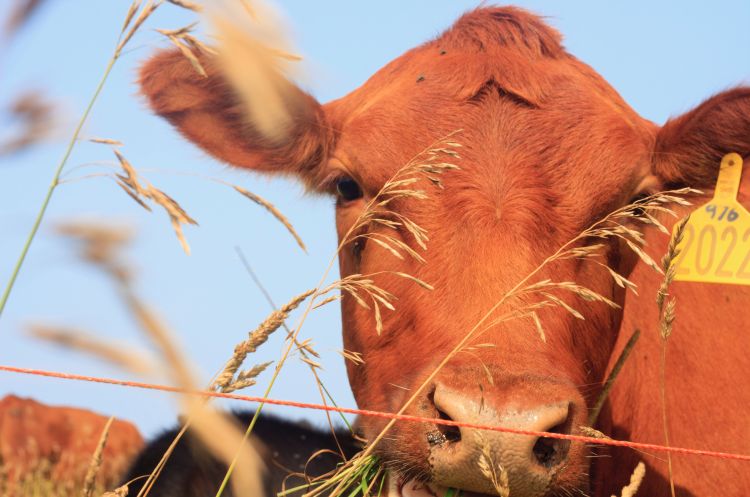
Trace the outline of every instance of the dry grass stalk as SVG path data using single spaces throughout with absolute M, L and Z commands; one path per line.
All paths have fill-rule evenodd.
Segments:
M 588 426 L 579 426 L 579 432 L 583 435 L 589 437 L 609 440 L 612 438 L 602 432 L 592 427 Z
M 44 0 L 17 0 L 11 10 L 4 27 L 6 37 L 9 38 L 13 36 L 17 31 L 27 23 L 35 12 L 44 4 Z
M 281 142 L 291 128 L 293 108 L 297 99 L 294 88 L 287 79 L 287 75 L 291 70 L 288 54 L 289 50 L 285 49 L 289 44 L 280 24 L 267 6 L 255 5 L 263 9 L 262 13 L 255 12 L 249 16 L 236 12 L 240 8 L 223 1 L 224 12 L 215 9 L 210 19 L 216 33 L 218 57 L 220 68 L 244 105 L 249 124 L 271 142 Z
M 263 479 L 256 475 L 257 469 L 264 467 L 256 452 L 244 443 L 241 434 L 228 420 L 206 406 L 206 402 L 189 395 L 181 397 L 182 405 L 189 414 L 188 420 L 192 425 L 200 439 L 216 457 L 228 464 L 234 464 L 233 458 L 237 453 L 241 464 L 247 464 L 248 471 L 239 471 L 232 481 L 234 495 L 241 496 L 261 495 L 262 490 L 261 483 Z M 139 296 L 135 292 L 130 278 L 122 278 L 119 271 L 112 271 L 113 267 L 122 267 L 127 265 L 116 259 L 116 251 L 108 251 L 106 257 L 86 258 L 103 268 L 112 277 L 123 300 L 141 328 L 158 350 L 168 372 L 178 386 L 188 391 L 197 390 L 191 368 L 176 344 L 168 328 Z M 172 452 L 179 437 L 178 436 L 152 473 L 139 493 L 140 497 L 147 495 Z M 97 244 L 101 229 L 77 229 L 72 231 L 84 242 L 84 254 L 91 253 L 86 244 Z M 255 335 L 251 334 L 250 342 L 257 347 L 262 340 L 261 336 L 274 326 L 278 326 L 274 320 L 269 318 Z M 252 374 L 256 374 L 257 367 L 239 375 L 238 381 L 247 382 Z M 298 303 L 289 305 L 282 310 L 288 313 Z M 127 487 L 121 487 L 114 494 L 127 492 Z
M 258 477 L 256 470 L 264 467 L 256 452 L 243 442 L 241 432 L 232 425 L 227 418 L 209 407 L 204 401 L 185 394 L 181 399 L 181 403 L 188 414 L 188 420 L 203 444 L 219 459 L 226 464 L 240 464 L 244 471 L 239 471 L 231 482 L 234 494 L 238 496 L 247 496 L 262 495 L 262 477 Z M 159 349 L 178 385 L 187 390 L 196 390 L 196 384 L 192 378 L 191 369 L 176 345 L 167 328 L 145 304 L 126 286 L 121 291 L 132 312 L 136 317 L 142 328 Z M 142 497 L 147 495 L 171 453 L 178 439 L 177 437 L 173 444 L 156 467 L 139 494 Z
M 282 223 L 294 238 L 299 246 L 306 252 L 306 247 L 301 238 L 293 227 L 290 221 L 272 204 L 262 197 L 249 191 L 246 189 L 236 185 L 231 185 L 235 190 L 247 198 L 269 211 L 278 221 Z
M 663 340 L 669 339 L 672 329 L 672 324 L 674 320 L 674 314 L 675 300 L 671 299 L 667 301 L 669 287 L 675 278 L 677 267 L 673 264 L 680 252 L 677 247 L 681 243 L 684 236 L 685 228 L 689 220 L 690 216 L 688 215 L 679 222 L 675 227 L 674 235 L 670 240 L 667 251 L 662 260 L 662 265 L 664 277 L 660 286 L 657 292 L 656 302 L 660 318 L 660 333 Z
M 114 417 L 110 417 L 106 423 L 92 458 L 84 480 L 84 485 L 82 493 L 82 497 L 92 497 L 93 493 L 97 474 L 101 466 L 103 453 L 107 440 L 110 428 L 114 420 Z
M 636 494 L 645 476 L 646 471 L 645 466 L 643 462 L 639 462 L 631 475 L 629 484 L 622 489 L 620 497 L 634 497 Z M 612 497 L 617 497 L 613 495 Z
M 412 159 L 391 177 L 367 205 L 364 211 L 351 228 L 348 236 L 344 237 L 342 244 L 354 242 L 358 239 L 368 239 L 385 248 L 400 259 L 404 258 L 402 252 L 421 262 L 425 261 L 417 252 L 404 242 L 382 232 L 374 232 L 373 228 L 384 228 L 388 230 L 404 229 L 411 234 L 415 242 L 422 250 L 426 250 L 426 243 L 429 239 L 425 230 L 412 220 L 400 213 L 393 210 L 392 205 L 401 200 L 411 199 L 422 200 L 427 198 L 426 191 L 414 188 L 421 180 L 426 179 L 439 188 L 443 188 L 440 176 L 446 172 L 459 169 L 453 161 L 461 158 L 456 150 L 462 146 L 453 139 L 461 130 L 457 130 L 436 142 Z
M 84 260 L 103 268 L 117 280 L 128 280 L 131 276 L 131 270 L 128 265 L 122 262 L 119 256 L 119 251 L 131 241 L 133 234 L 132 230 L 123 226 L 114 226 L 110 224 L 79 221 L 66 222 L 56 225 L 57 233 L 80 242 L 79 256 Z
M 476 432 L 476 438 L 481 447 L 481 452 L 477 463 L 481 472 L 492 484 L 499 497 L 509 497 L 510 493 L 508 472 L 499 464 L 494 464 L 492 456 L 491 448 L 480 432 Z
M 640 330 L 636 328 L 626 344 L 623 348 L 613 367 L 605 380 L 601 391 L 596 401 L 589 412 L 588 423 L 590 426 L 594 426 L 614 383 L 622 370 L 624 365 L 634 348 L 640 336 Z
M 375 285 L 374 280 L 359 274 L 353 274 L 340 279 L 316 293 L 316 296 L 324 295 L 334 290 L 339 290 L 346 293 L 354 298 L 359 305 L 368 310 L 373 310 L 376 323 L 376 331 L 379 336 L 382 333 L 383 327 L 380 305 L 392 311 L 396 309 L 392 303 L 396 298 L 393 294 Z M 370 299 L 371 307 L 367 302 L 360 294 L 360 292 L 366 294 Z
M 27 255 L 45 215 L 55 189 L 60 183 L 60 179 L 63 172 L 83 127 L 115 64 L 122 53 L 122 50 L 143 23 L 159 5 L 150 1 L 141 11 L 134 23 L 132 21 L 140 4 L 140 0 L 134 0 L 126 16 L 120 35 L 119 42 L 102 75 L 100 80 L 79 121 L 67 145 L 64 153 L 53 174 L 52 179 L 40 207 L 36 217 L 13 269 L 5 289 L 0 297 L 0 315 L 2 314 Z M 132 23 L 132 28 L 123 39 L 123 34 Z
M 406 256 L 418 262 L 425 260 L 414 249 L 401 240 L 387 234 L 373 231 L 377 229 L 394 230 L 402 229 L 411 234 L 414 242 L 424 251 L 429 240 L 426 231 L 410 219 L 392 208 L 398 201 L 425 200 L 428 192 L 414 188 L 422 181 L 426 180 L 434 186 L 443 188 L 441 177 L 445 172 L 460 169 L 453 161 L 461 158 L 456 149 L 462 146 L 453 139 L 462 130 L 456 130 L 435 142 L 415 156 L 394 174 L 368 203 L 362 213 L 341 240 L 337 252 L 347 245 L 361 239 L 371 240 L 401 260 Z M 366 275 L 353 274 L 318 290 L 313 301 L 334 290 L 339 290 L 351 296 L 362 307 L 373 311 L 377 334 L 382 333 L 383 327 L 380 305 L 393 311 L 394 295 L 376 285 L 372 278 L 381 274 L 391 274 L 413 281 L 425 289 L 433 290 L 431 285 L 407 273 L 385 271 Z M 363 454 L 348 461 L 339 468 L 333 477 L 304 496 L 340 495 L 347 487 L 349 475 L 361 473 L 365 464 L 372 459 L 369 447 Z M 320 305 L 335 300 L 329 297 L 321 301 Z M 364 297 L 369 297 L 369 302 Z
M 94 264 L 110 263 L 117 259 L 121 250 L 132 241 L 133 231 L 129 227 L 112 225 L 112 223 L 87 221 L 69 221 L 56 225 L 56 232 L 60 235 L 79 241 L 82 249 L 80 254 L 83 259 Z
M 337 295 L 333 295 L 328 297 L 323 300 L 318 302 L 314 305 L 312 309 L 317 309 L 326 305 L 332 302 L 340 300 L 342 297 L 341 293 Z
M 249 333 L 248 339 L 238 344 L 235 348 L 234 353 L 214 382 L 212 388 L 224 392 L 232 391 L 249 386 L 247 382 L 262 372 L 268 364 L 258 371 L 256 368 L 237 374 L 239 368 L 245 360 L 248 354 L 255 352 L 259 346 L 266 342 L 269 336 L 281 326 L 293 310 L 314 293 L 313 289 L 297 296 L 278 310 L 273 311 L 256 329 Z M 252 371 L 256 371 L 255 376 L 251 376 Z
M 117 147 L 125 145 L 121 141 L 107 138 L 92 137 L 87 140 L 93 143 L 102 144 Z
M 35 338 L 51 342 L 63 347 L 86 353 L 129 371 L 143 375 L 148 375 L 155 371 L 152 361 L 147 360 L 145 352 L 132 350 L 128 346 L 98 339 L 95 335 L 83 332 L 81 330 L 56 326 L 47 326 L 39 324 L 33 324 L 29 326 L 29 333 Z
M 186 389 L 195 389 L 195 383 L 191 369 L 183 358 L 184 354 L 179 349 L 177 343 L 169 329 L 150 307 L 138 297 L 128 282 L 120 282 L 120 293 L 130 312 L 136 320 L 140 327 L 157 347 L 161 356 L 170 367 L 167 371 L 176 383 Z
M 113 278 L 123 299 L 143 330 L 157 346 L 169 372 L 179 386 L 187 390 L 196 390 L 189 366 L 172 339 L 168 330 L 155 314 L 134 292 L 130 278 L 122 278 L 121 274 L 131 272 L 112 269 L 127 267 L 125 263 L 119 260 L 117 249 L 126 238 L 101 226 L 84 226 L 80 224 L 69 226 L 61 231 L 80 240 L 83 244 L 81 252 L 84 259 L 101 267 Z M 238 452 L 240 464 L 247 465 L 231 480 L 235 495 L 257 495 L 261 490 L 262 475 L 258 475 L 256 470 L 264 467 L 254 450 L 245 444 L 239 430 L 216 412 L 206 408 L 204 401 L 184 396 L 183 405 L 189 414 L 188 421 L 149 477 L 138 496 L 143 497 L 147 495 L 178 441 L 190 424 L 206 446 L 220 459 L 228 464 L 236 464 L 234 457 Z M 288 314 L 313 292 L 307 292 L 272 314 L 258 329 L 251 333 L 246 343 L 253 350 L 263 343 L 272 332 L 281 325 Z M 229 388 L 229 392 L 247 385 L 270 363 L 266 363 L 239 373 Z M 121 358 L 113 359 L 111 350 L 98 342 L 84 341 L 80 348 L 96 352 L 101 356 L 108 357 L 124 365 L 130 362 Z M 49 334 L 60 340 L 80 344 L 80 337 L 54 332 Z M 106 495 L 111 497 L 127 495 L 127 484 Z M 309 344 L 302 345 L 304 351 L 314 353 Z M 108 247 L 104 250 L 91 248 L 101 246 Z
M 180 51 L 188 60 L 196 71 L 203 77 L 207 77 L 207 74 L 196 53 L 207 53 L 215 55 L 216 51 L 206 45 L 190 34 L 198 22 L 174 30 L 156 29 L 156 31 L 167 37 Z
M 306 354 L 307 355 L 311 355 L 317 358 L 320 358 L 320 354 L 317 353 L 312 347 L 312 339 L 308 338 L 300 342 L 296 343 L 297 350 Z
M 662 282 L 657 292 L 656 301 L 659 319 L 659 329 L 661 340 L 660 368 L 659 373 L 659 386 L 664 438 L 666 446 L 670 446 L 668 415 L 666 396 L 666 366 L 667 344 L 672 331 L 675 316 L 676 298 L 669 298 L 669 288 L 676 274 L 676 267 L 674 263 L 680 251 L 677 247 L 682 241 L 690 216 L 688 215 L 675 226 L 674 234 L 670 240 L 666 254 L 662 259 L 662 264 L 664 275 Z M 674 477 L 671 453 L 667 452 L 667 458 L 668 472 L 671 496 L 675 497 Z
M 624 224 L 634 225 L 638 223 L 655 227 L 666 234 L 666 229 L 654 214 L 660 213 L 676 216 L 669 204 L 691 205 L 680 196 L 698 192 L 687 187 L 677 190 L 659 193 L 623 207 L 611 213 L 579 234 L 541 264 L 532 274 L 536 273 L 543 267 L 558 260 L 575 259 L 591 262 L 605 268 L 617 286 L 636 292 L 636 286 L 626 278 L 598 260 L 605 244 L 595 240 L 618 239 L 626 243 L 644 263 L 661 273 L 665 273 L 643 249 L 645 242 L 642 233 Z M 583 314 L 558 294 L 562 292 L 588 302 L 598 302 L 613 308 L 619 307 L 616 303 L 585 287 L 574 282 L 564 281 L 560 282 L 545 279 L 535 283 L 520 285 L 513 289 L 501 298 L 500 303 L 516 298 L 537 295 L 544 297 L 540 300 L 517 308 L 514 312 L 500 316 L 488 325 L 485 330 L 498 323 L 517 318 L 531 318 L 541 338 L 545 340 L 544 328 L 537 312 L 545 308 L 560 308 L 577 319 L 584 319 Z
M 304 311 L 294 332 L 290 334 L 289 344 L 282 354 L 272 378 L 264 393 L 265 397 L 269 394 L 293 346 L 298 343 L 297 338 L 305 319 L 320 297 L 335 289 L 346 291 L 356 299 L 364 308 L 369 308 L 368 304 L 359 296 L 358 291 L 365 291 L 370 298 L 372 303 L 378 332 L 382 331 L 382 320 L 380 314 L 380 304 L 392 309 L 392 295 L 376 286 L 370 278 L 362 275 L 351 275 L 326 287 L 322 286 L 335 261 L 335 255 L 364 231 L 377 224 L 393 229 L 399 223 L 412 234 L 419 245 L 425 245 L 426 233 L 414 223 L 390 209 L 390 205 L 397 199 L 426 199 L 426 192 L 416 191 L 410 186 L 425 178 L 435 186 L 443 187 L 439 176 L 447 171 L 458 169 L 457 166 L 444 160 L 445 155 L 453 159 L 460 158 L 455 149 L 461 146 L 452 139 L 458 130 L 436 142 L 418 154 L 397 172 L 369 202 L 361 215 L 341 240 L 337 249 L 322 277 L 313 297 Z M 348 461 L 330 480 L 330 484 L 324 483 L 314 492 L 322 492 L 334 485 L 333 495 L 338 495 L 346 481 L 337 477 L 341 474 L 355 474 L 362 469 L 362 460 L 370 460 L 365 457 Z M 432 288 L 429 284 L 404 273 L 388 272 L 411 280 L 426 288 Z M 248 427 L 245 436 L 249 436 L 259 413 L 259 409 Z M 223 488 L 232 472 L 231 465 L 220 490 Z M 318 364 L 310 360 L 306 361 L 314 371 Z M 394 219 L 384 222 L 388 213 L 395 214 Z M 323 302 L 333 300 L 328 297 Z
M 40 92 L 36 90 L 30 90 L 19 94 L 10 104 L 8 111 L 10 119 L 16 122 L 18 130 L 0 143 L 0 156 L 14 154 L 27 149 L 51 137 L 54 133 L 58 123 L 56 117 L 58 112 L 57 105 L 47 98 Z
M 180 228 L 184 224 L 197 225 L 196 221 L 189 216 L 177 201 L 142 178 L 136 169 L 122 153 L 115 149 L 114 152 L 118 160 L 118 164 L 124 174 L 98 173 L 60 182 L 70 182 L 79 179 L 104 176 L 113 178 L 124 192 L 139 205 L 148 211 L 153 211 L 147 202 L 153 202 L 164 208 L 169 216 L 179 241 L 184 249 L 189 253 L 189 247 Z M 306 252 L 306 246 L 287 217 L 282 214 L 273 204 L 264 198 L 240 186 L 215 177 L 197 176 L 204 179 L 230 187 L 255 203 L 263 207 L 279 221 L 294 238 L 297 244 Z M 124 146 L 121 141 L 104 138 L 89 138 L 90 142 L 117 147 Z M 102 165 L 102 163 L 91 163 L 86 165 Z
M 414 188 L 418 183 L 426 179 L 435 186 L 442 187 L 440 176 L 446 172 L 458 169 L 458 166 L 448 161 L 461 158 L 456 150 L 460 145 L 452 138 L 461 130 L 457 130 L 437 141 L 414 157 L 394 174 L 368 203 L 362 213 L 339 243 L 339 251 L 348 244 L 368 240 L 383 248 L 395 257 L 402 260 L 408 257 L 420 263 L 424 262 L 424 258 L 407 243 L 378 229 L 397 232 L 400 228 L 411 234 L 414 241 L 422 250 L 426 250 L 428 238 L 426 231 L 412 220 L 392 208 L 396 202 L 407 200 L 423 200 L 427 198 L 427 192 Z M 373 311 L 377 333 L 382 334 L 383 326 L 381 306 L 391 311 L 395 310 L 393 302 L 396 298 L 393 294 L 377 286 L 372 278 L 377 275 L 387 273 L 407 279 L 428 290 L 434 289 L 431 285 L 407 273 L 392 271 L 385 271 L 368 275 L 353 274 L 339 280 L 316 293 L 316 298 L 335 290 L 339 290 L 351 296 L 362 307 Z M 333 298 L 329 297 L 319 304 L 331 302 Z M 361 293 L 369 297 L 369 305 Z
M 80 497 L 83 490 L 83 482 L 84 474 L 87 468 L 78 466 L 70 467 L 63 482 L 58 475 L 53 474 L 54 463 L 49 459 L 41 459 L 26 469 L 23 474 L 9 477 L 7 470 L 0 465 L 0 494 L 4 497 Z M 113 485 L 117 482 L 110 476 L 101 479 L 107 480 L 104 484 L 97 479 L 94 486 L 94 495 L 98 495 L 105 491 L 107 485 Z M 119 468 L 123 470 L 127 469 L 127 461 L 123 461 Z
M 112 491 L 108 491 L 101 494 L 101 497 L 127 497 L 129 492 L 128 484 L 120 486 Z
M 311 348 L 310 339 L 300 342 L 285 322 L 281 324 L 287 334 L 287 340 L 297 348 L 301 358 L 308 366 L 318 389 L 321 399 L 323 405 L 328 405 L 328 399 L 335 407 L 337 404 L 320 378 L 313 362 L 309 360 L 310 356 L 318 358 L 321 356 Z M 253 281 L 257 286 L 265 298 L 272 310 L 277 310 L 277 306 L 272 297 L 253 270 L 241 249 L 237 247 L 236 250 L 241 261 Z M 335 429 L 329 413 L 327 410 L 325 414 L 335 441 L 338 447 L 342 459 L 345 459 L 345 454 L 335 434 Z M 343 413 L 338 413 L 345 425 L 353 432 L 352 428 Z M 318 305 L 311 307 L 314 309 L 320 305 L 324 305 L 330 298 L 325 300 Z
M 135 15 L 140 7 L 142 0 L 133 0 L 127 12 L 122 25 L 120 33 L 121 38 L 125 31 L 130 24 Z
M 46 457 L 32 451 L 25 454 L 31 458 L 23 468 L 5 466 L 0 459 L 0 497 L 62 497 L 81 496 L 84 487 L 83 483 L 89 464 L 72 458 L 69 453 L 65 453 Z M 105 461 L 109 466 L 109 470 L 105 473 L 100 469 L 93 487 L 94 495 L 98 495 L 105 491 L 107 487 L 116 485 L 122 473 L 127 469 L 129 461 L 124 459 L 111 460 Z M 65 481 L 60 481 L 59 472 L 62 467 Z
M 134 0 L 130 7 L 123 24 L 120 35 L 121 37 L 115 51 L 115 58 L 119 57 L 123 49 L 142 25 L 161 4 L 161 0 L 148 0 L 144 7 L 140 11 L 136 18 L 136 13 L 140 6 L 142 0 Z
M 116 148 L 114 152 L 125 175 L 116 174 L 116 182 L 129 196 L 146 210 L 151 211 L 146 201 L 150 201 L 162 207 L 168 215 L 176 235 L 184 251 L 189 254 L 190 248 L 183 234 L 182 225 L 197 225 L 196 221 L 187 214 L 180 204 L 164 192 L 158 189 L 147 181 L 141 179 L 132 165 Z
M 255 378 L 261 374 L 264 370 L 274 362 L 272 361 L 268 361 L 254 366 L 250 369 L 238 372 L 236 376 L 230 384 L 222 388 L 221 391 L 225 393 L 231 393 L 257 384 Z
M 202 12 L 203 8 L 202 6 L 194 2 L 187 0 L 166 0 L 172 4 L 192 11 L 197 13 Z
M 177 365 L 184 364 L 178 359 L 183 356 L 176 348 L 167 328 L 156 315 L 135 293 L 130 276 L 133 272 L 120 257 L 119 251 L 131 238 L 132 234 L 122 229 L 103 224 L 85 223 L 68 223 L 60 226 L 58 230 L 61 234 L 77 239 L 82 243 L 80 255 L 83 259 L 103 269 L 116 283 L 121 296 L 140 326 L 160 349 L 161 355 L 167 358 L 169 363 Z M 187 367 L 171 368 L 174 378 L 180 385 L 193 384 L 192 375 Z M 102 345 L 88 340 L 85 345 L 98 351 L 102 349 Z M 83 343 L 83 337 L 77 337 Z
M 365 363 L 361 353 L 344 349 L 336 351 L 341 355 L 347 360 L 351 361 L 354 365 L 360 365 Z
M 264 495 L 263 482 L 265 478 L 266 466 L 257 451 L 248 444 L 243 442 L 242 432 L 234 421 L 225 413 L 221 413 L 198 400 L 186 396 L 183 400 L 187 407 L 193 430 L 198 436 L 202 444 L 218 459 L 227 465 L 236 464 L 241 470 L 236 471 L 231 481 L 233 495 L 237 497 L 255 497 Z

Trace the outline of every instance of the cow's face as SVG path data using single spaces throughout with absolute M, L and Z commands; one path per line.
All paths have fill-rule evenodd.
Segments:
M 396 59 L 348 96 L 322 106 L 295 89 L 292 108 L 295 126 L 286 141 L 267 142 L 244 124 L 231 92 L 207 59 L 209 79 L 200 78 L 178 52 L 161 53 L 144 68 L 142 86 L 154 109 L 209 152 L 237 166 L 296 174 L 314 188 L 337 196 L 336 219 L 341 244 L 340 275 L 371 274 L 374 284 L 396 296 L 391 312 L 380 302 L 382 330 L 377 334 L 372 299 L 361 289 L 358 296 L 370 304 L 368 310 L 348 293 L 342 301 L 345 348 L 361 353 L 365 364 L 347 366 L 358 405 L 366 409 L 396 412 L 412 397 L 407 414 L 539 431 L 572 432 L 585 423 L 587 411 L 601 381 L 619 325 L 620 311 L 598 302 L 585 302 L 566 291 L 551 292 L 584 316 L 581 320 L 560 306 L 536 313 L 546 334 L 542 341 L 534 317 L 522 309 L 539 297 L 526 295 L 497 304 L 556 250 L 594 222 L 648 190 L 693 179 L 696 184 L 708 184 L 721 154 L 731 147 L 747 155 L 747 133 L 723 139 L 715 126 L 725 109 L 748 104 L 748 91 L 739 90 L 712 99 L 696 115 L 688 115 L 660 130 L 634 113 L 602 78 L 563 50 L 558 35 L 535 17 L 515 9 L 480 9 L 464 16 L 443 36 Z M 515 497 L 551 495 L 586 486 L 587 462 L 585 448 L 576 444 L 411 423 L 398 423 L 379 444 L 379 453 L 401 478 L 404 493 L 421 493 L 410 480 L 486 494 L 495 493 L 493 482 L 481 471 L 480 458 L 505 469 Z M 606 241 L 596 264 L 568 258 L 545 265 L 528 283 L 544 280 L 578 283 L 617 303 L 623 296 L 603 265 L 627 275 L 635 259 L 617 243 Z M 439 140 L 449 135 L 460 158 L 439 150 L 434 161 L 455 164 L 439 175 L 440 187 L 420 172 L 420 181 L 399 188 L 424 191 L 425 195 L 401 197 L 387 204 L 375 218 L 399 223 L 373 222 L 357 227 L 371 202 L 404 165 L 430 161 L 424 150 L 453 147 Z M 386 422 L 363 418 L 364 435 L 374 439 Z M 430 238 L 424 251 L 414 237 L 415 224 Z M 435 287 L 430 292 L 396 273 L 406 273 Z M 384 244 L 400 251 L 402 258 L 395 257 Z M 449 354 L 451 359 L 435 374 L 436 369 Z M 404 243 L 425 260 L 410 255 Z M 456 350 L 469 332 L 473 338 Z

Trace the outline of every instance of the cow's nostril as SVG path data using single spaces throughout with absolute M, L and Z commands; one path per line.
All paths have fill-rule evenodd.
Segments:
M 461 435 L 460 430 L 457 426 L 453 426 L 438 424 L 437 428 L 444 438 L 444 442 L 457 442 L 461 440 Z M 436 408 L 439 420 L 440 419 L 453 421 L 453 419 L 446 413 L 442 411 L 438 408 Z
M 532 450 L 536 462 L 542 466 L 549 469 L 561 463 L 565 458 L 570 444 L 568 440 L 556 439 L 554 438 L 540 437 L 536 442 Z M 567 421 L 544 431 L 552 433 L 569 433 L 569 422 Z

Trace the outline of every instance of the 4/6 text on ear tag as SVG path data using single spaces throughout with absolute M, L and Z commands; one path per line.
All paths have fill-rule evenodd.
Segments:
M 699 282 L 739 284 L 750 285 L 750 214 L 737 200 L 743 164 L 742 157 L 734 152 L 723 156 L 713 199 L 694 210 L 684 229 L 683 239 L 678 246 L 680 252 L 674 263 L 676 267 L 675 280 Z

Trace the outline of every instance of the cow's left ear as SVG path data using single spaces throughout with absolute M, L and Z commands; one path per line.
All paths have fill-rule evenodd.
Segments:
M 657 134 L 652 159 L 652 174 L 660 189 L 686 186 L 700 188 L 710 188 L 715 184 L 721 159 L 726 153 L 735 152 L 746 158 L 750 156 L 750 87 L 739 87 L 718 94 L 710 98 L 694 109 L 680 116 L 667 121 Z

